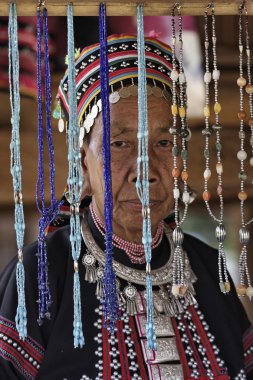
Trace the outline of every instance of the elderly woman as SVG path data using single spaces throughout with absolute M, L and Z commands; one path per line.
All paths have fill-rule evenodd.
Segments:
M 72 295 L 73 279 L 73 266 L 69 239 L 68 208 L 66 198 L 60 217 L 50 226 L 57 231 L 48 234 L 47 243 L 49 262 L 49 276 L 53 302 L 51 306 L 51 318 L 41 325 L 37 324 L 37 279 L 36 242 L 27 247 L 23 257 L 26 270 L 26 294 L 28 314 L 28 338 L 24 341 L 19 340 L 14 321 L 17 301 L 15 275 L 16 259 L 11 262 L 1 276 L 0 341 L 0 378 L 4 380 L 25 379 L 60 380 L 158 379 L 164 380 L 194 379 L 253 379 L 253 332 L 233 286 L 229 295 L 220 293 L 217 269 L 217 251 L 194 238 L 186 235 L 183 245 L 185 258 L 185 274 L 192 293 L 191 300 L 177 310 L 171 300 L 173 242 L 172 238 L 174 197 L 172 193 L 173 181 L 171 174 L 173 166 L 171 124 L 171 48 L 155 39 L 146 39 L 146 60 L 148 92 L 149 154 L 149 175 L 152 230 L 152 267 L 155 323 L 158 351 L 148 350 L 145 330 L 146 318 L 145 287 L 145 255 L 142 243 L 142 222 L 141 205 L 136 193 L 138 108 L 137 99 L 137 42 L 135 36 L 115 35 L 108 38 L 111 116 L 111 159 L 113 202 L 113 238 L 114 252 L 113 261 L 117 282 L 117 287 L 121 318 L 117 321 L 115 334 L 111 335 L 103 326 L 103 314 L 99 299 L 101 295 L 101 279 L 105 262 L 103 195 L 102 127 L 99 66 L 99 44 L 84 49 L 76 61 L 78 108 L 78 117 L 86 132 L 82 147 L 82 162 L 84 182 L 83 196 L 84 200 L 81 255 L 83 264 L 80 269 L 82 308 L 82 319 L 86 345 L 81 349 L 73 349 L 72 325 L 73 305 Z M 67 72 L 59 88 L 60 105 L 68 118 Z

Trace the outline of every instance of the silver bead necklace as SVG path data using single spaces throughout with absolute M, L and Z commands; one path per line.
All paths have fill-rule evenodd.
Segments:
M 216 41 L 215 12 L 214 5 L 210 2 L 206 8 L 204 19 L 205 41 L 205 72 L 204 76 L 205 88 L 205 105 L 204 109 L 205 127 L 202 131 L 205 141 L 204 155 L 205 159 L 205 170 L 203 174 L 204 178 L 204 188 L 203 197 L 208 213 L 214 221 L 218 223 L 215 232 L 216 238 L 218 242 L 218 260 L 219 282 L 220 290 L 224 293 L 228 293 L 230 290 L 230 285 L 228 277 L 226 260 L 226 256 L 224 248 L 224 243 L 226 236 L 226 231 L 224 225 L 224 213 L 223 184 L 222 179 L 223 167 L 221 157 L 221 149 L 222 149 L 220 132 L 222 128 L 220 121 L 220 116 L 221 106 L 218 100 L 218 83 L 220 76 L 220 72 L 217 67 Z M 209 202 L 211 197 L 211 193 L 208 189 L 208 182 L 211 176 L 211 171 L 209 166 L 210 158 L 210 138 L 214 131 L 216 135 L 216 140 L 215 144 L 217 161 L 216 165 L 216 169 L 218 180 L 217 193 L 219 198 L 220 210 L 220 214 L 217 218 L 212 211 Z M 208 20 L 210 10 L 211 11 L 212 27 L 212 43 L 213 65 L 213 72 L 210 71 L 209 56 L 209 49 Z M 215 122 L 210 128 L 210 104 L 209 89 L 212 78 L 214 83 L 214 104 Z
M 250 53 L 249 40 L 248 19 L 246 3 L 244 0 L 239 7 L 239 77 L 237 80 L 237 85 L 239 86 L 240 98 L 240 108 L 238 114 L 240 125 L 239 133 L 240 145 L 240 149 L 237 153 L 237 157 L 240 162 L 240 173 L 239 171 L 240 189 L 238 196 L 240 203 L 240 208 L 241 226 L 239 232 L 239 239 L 242 246 L 239 261 L 239 271 L 240 283 L 237 287 L 237 295 L 242 296 L 248 295 L 250 299 L 253 295 L 253 289 L 251 282 L 248 266 L 247 251 L 247 246 L 250 240 L 250 233 L 247 227 L 253 220 L 253 218 L 247 222 L 245 222 L 245 209 L 244 211 L 245 202 L 248 196 L 245 190 L 245 182 L 247 179 L 247 173 L 245 170 L 245 161 L 247 158 L 247 154 L 245 150 L 245 125 L 246 113 L 244 109 L 244 87 L 248 96 L 249 102 L 250 118 L 248 123 L 251 128 L 251 135 L 250 142 L 252 151 L 253 137 L 253 107 L 252 100 L 253 86 L 251 82 L 251 70 Z M 243 64 L 244 58 L 243 29 L 243 13 L 245 18 L 245 41 L 246 53 L 247 79 L 244 76 Z M 250 163 L 253 166 L 253 159 L 251 156 Z
M 173 241 L 176 247 L 173 264 L 173 278 L 172 293 L 176 296 L 183 296 L 187 289 L 184 276 L 183 250 L 182 247 L 184 236 L 181 226 L 186 218 L 190 201 L 190 195 L 187 182 L 188 178 L 187 165 L 188 152 L 187 147 L 187 142 L 190 136 L 190 132 L 187 127 L 186 106 L 186 81 L 183 69 L 183 50 L 182 27 L 182 17 L 180 11 L 180 6 L 177 2 L 172 9 L 172 70 L 171 74 L 172 84 L 172 104 L 171 108 L 173 120 L 173 125 L 170 131 L 173 136 L 173 167 L 172 174 L 174 181 L 173 193 L 175 205 L 175 219 L 176 227 L 173 233 Z M 178 15 L 179 33 L 179 64 L 177 68 L 176 55 L 176 41 L 175 18 L 175 11 Z M 180 196 L 179 179 L 180 175 L 183 182 L 183 189 L 182 200 L 184 204 L 184 209 L 182 218 L 179 221 L 179 202 Z M 182 173 L 178 167 L 178 160 L 179 150 L 178 141 L 180 137 L 182 145 L 181 155 L 183 166 Z M 181 124 L 180 128 L 177 127 L 177 117 L 179 113 Z M 179 88 L 179 101 L 178 103 L 177 88 L 177 83 Z

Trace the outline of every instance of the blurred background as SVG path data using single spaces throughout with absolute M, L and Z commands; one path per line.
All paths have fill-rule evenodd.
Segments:
M 222 108 L 221 116 L 223 148 L 222 153 L 224 172 L 225 223 L 227 231 L 227 238 L 225 244 L 228 260 L 229 270 L 236 285 L 238 281 L 238 259 L 240 252 L 239 234 L 240 222 L 240 205 L 237 196 L 239 189 L 239 162 L 236 157 L 240 145 L 238 137 L 239 125 L 237 114 L 239 107 L 239 90 L 235 82 L 239 74 L 238 63 L 238 18 L 234 16 L 216 16 L 217 46 L 218 67 L 221 71 L 219 97 Z M 203 190 L 204 155 L 203 157 L 204 141 L 201 131 L 204 127 L 204 120 L 202 114 L 204 100 L 203 73 L 203 48 L 204 22 L 203 17 L 188 17 L 184 16 L 184 57 L 185 69 L 188 82 L 189 116 L 189 126 L 192 131 L 192 138 L 189 147 L 189 160 L 190 186 L 196 192 L 197 196 L 190 209 L 184 230 L 198 237 L 213 246 L 217 246 L 214 232 L 216 226 L 206 211 L 201 195 Z M 39 216 L 35 203 L 35 188 L 37 173 L 37 152 L 36 53 L 36 17 L 19 17 L 20 77 L 21 95 L 21 149 L 23 193 L 26 228 L 25 243 L 29 243 L 36 239 L 38 232 L 38 220 Z M 12 181 L 9 169 L 10 165 L 10 154 L 9 147 L 11 134 L 8 80 L 8 18 L 0 16 L 0 169 L 0 272 L 14 255 L 16 255 L 16 240 L 14 230 L 14 209 Z M 52 76 L 52 95 L 54 100 L 59 82 L 65 70 L 66 40 L 66 17 L 49 17 L 50 41 L 50 52 Z M 65 186 L 67 175 L 67 156 L 66 135 L 58 131 L 57 122 L 53 119 L 53 133 L 55 148 L 56 182 L 56 195 L 60 198 Z M 75 46 L 80 48 L 98 41 L 98 17 L 75 17 Z M 145 17 L 145 35 L 156 36 L 169 44 L 170 38 L 170 17 L 162 16 L 158 17 Z M 131 17 L 108 17 L 109 33 L 136 33 L 135 19 Z M 246 162 L 248 175 L 247 189 L 249 197 L 246 203 L 248 219 L 253 217 L 253 193 L 252 188 L 253 168 Z M 214 213 L 218 216 L 218 198 L 216 194 L 217 183 L 214 175 L 210 182 L 210 189 L 213 194 L 211 204 Z M 250 318 L 253 322 L 253 302 L 245 298 L 242 301 Z M 248 249 L 250 270 L 253 276 L 253 239 Z M 211 169 L 215 167 L 215 149 L 211 162 Z M 250 35 L 253 35 L 252 21 Z M 253 236 L 253 223 L 250 227 Z M 250 154 L 249 143 L 246 148 Z M 246 136 L 250 136 L 249 129 Z

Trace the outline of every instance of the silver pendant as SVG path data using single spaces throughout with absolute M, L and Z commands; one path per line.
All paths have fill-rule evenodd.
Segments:
M 102 297 L 103 293 L 102 285 L 103 271 L 104 273 L 102 266 L 99 266 L 96 271 L 97 279 L 96 296 L 99 300 Z
M 136 301 L 137 291 L 136 287 L 129 283 L 128 284 L 125 288 L 124 287 L 123 293 L 126 299 L 126 310 L 127 314 L 132 316 L 136 314 L 137 312 Z
M 94 283 L 97 281 L 96 268 L 96 260 L 94 256 L 88 251 L 87 252 L 83 257 L 82 262 L 85 267 L 86 271 L 85 272 L 85 280 L 89 282 L 90 283 Z
M 111 104 L 115 104 L 116 103 L 120 100 L 120 96 L 118 91 L 116 91 L 112 92 L 109 96 L 109 101 Z

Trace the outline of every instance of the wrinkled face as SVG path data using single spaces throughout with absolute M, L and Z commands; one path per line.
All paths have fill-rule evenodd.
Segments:
M 138 198 L 136 191 L 138 144 L 137 138 L 138 122 L 138 109 L 137 98 L 131 96 L 111 105 L 111 162 L 113 197 L 113 229 L 116 234 L 128 240 L 141 242 L 142 221 L 141 204 Z M 148 97 L 149 156 L 150 210 L 151 208 L 152 232 L 154 233 L 160 221 L 166 217 L 173 210 L 174 201 L 172 192 L 173 186 L 173 179 L 171 174 L 173 167 L 173 159 L 172 155 L 173 139 L 169 131 L 172 124 L 172 119 L 169 102 L 162 98 L 157 98 L 152 95 Z M 84 194 L 91 193 L 94 207 L 103 221 L 103 201 L 104 197 L 103 188 L 102 129 L 102 117 L 101 113 L 96 120 L 89 137 L 89 141 L 84 143 L 83 160 L 83 167 L 85 187 Z

